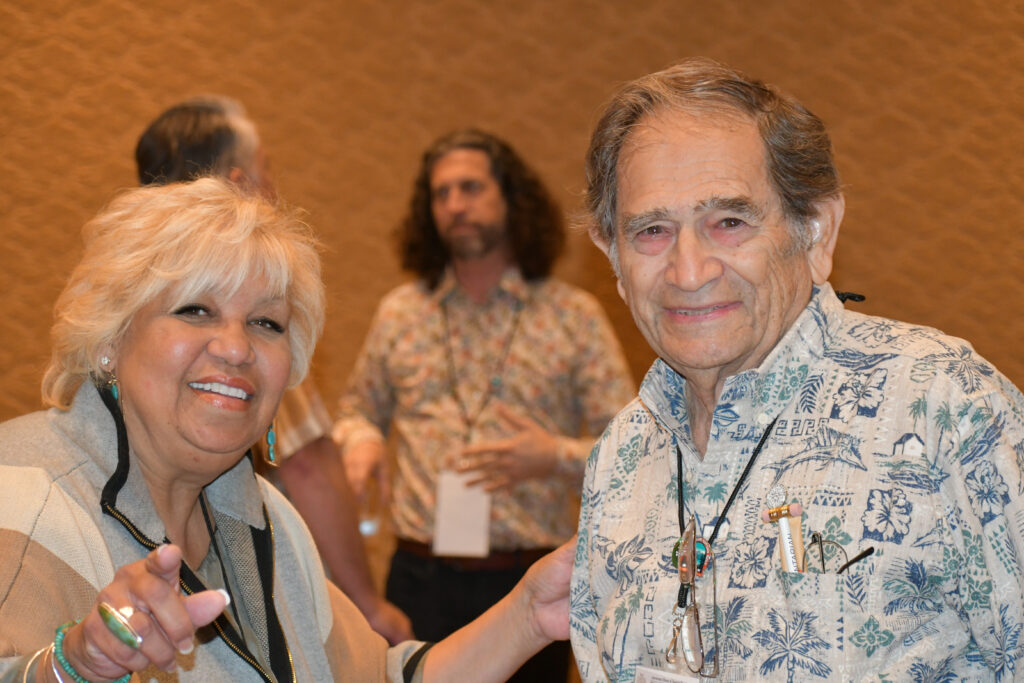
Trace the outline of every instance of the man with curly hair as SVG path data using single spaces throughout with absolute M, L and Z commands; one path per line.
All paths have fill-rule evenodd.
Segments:
M 384 435 L 393 430 L 397 443 L 391 514 L 398 542 L 388 578 L 387 597 L 410 616 L 417 638 L 436 641 L 473 619 L 504 595 L 535 560 L 573 535 L 578 506 L 577 493 L 592 440 L 630 397 L 633 385 L 619 346 L 601 308 L 591 296 L 549 276 L 564 241 L 563 215 L 539 179 L 504 140 L 477 130 L 461 130 L 442 137 L 425 152 L 407 216 L 399 229 L 402 265 L 418 277 L 388 294 L 380 305 L 342 401 L 333 436 L 341 446 L 353 488 L 361 493 L 372 476 L 389 488 Z M 480 557 L 453 557 L 434 547 L 438 481 L 456 472 L 464 485 L 490 494 L 487 555 Z M 565 681 L 568 662 L 568 645 L 559 642 L 526 664 L 516 676 L 525 681 Z

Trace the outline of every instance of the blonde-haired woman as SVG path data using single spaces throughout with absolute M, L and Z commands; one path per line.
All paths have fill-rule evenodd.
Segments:
M 126 192 L 84 227 L 85 253 L 58 301 L 52 359 L 43 382 L 44 398 L 53 408 L 0 424 L 0 531 L 5 551 L 0 558 L 0 680 L 49 681 L 167 680 L 294 681 L 440 679 L 502 680 L 546 642 L 568 635 L 567 592 L 571 547 L 552 555 L 487 615 L 433 648 L 413 641 L 389 649 L 356 609 L 324 576 L 314 546 L 298 515 L 275 489 L 255 475 L 247 451 L 258 439 L 273 441 L 272 420 L 283 390 L 303 378 L 323 323 L 324 296 L 315 239 L 300 219 L 217 179 Z

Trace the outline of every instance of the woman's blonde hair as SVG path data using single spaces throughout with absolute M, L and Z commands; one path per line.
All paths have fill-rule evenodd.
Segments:
M 271 296 L 285 298 L 292 312 L 287 332 L 291 351 L 291 384 L 297 384 L 306 374 L 316 342 L 322 330 L 325 301 L 317 239 L 296 212 L 280 208 L 219 178 L 204 178 L 193 182 L 140 188 L 123 193 L 83 227 L 84 254 L 57 301 L 52 335 L 52 355 L 41 385 L 45 404 L 67 409 L 80 385 L 90 375 L 103 376 L 99 358 L 105 349 L 116 349 L 137 312 L 172 286 L 177 307 L 195 299 L 198 295 L 216 291 L 231 297 L 251 277 L 263 278 Z

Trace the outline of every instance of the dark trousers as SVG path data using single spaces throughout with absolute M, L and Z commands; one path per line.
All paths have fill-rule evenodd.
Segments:
M 405 612 L 411 620 L 416 639 L 435 642 L 444 638 L 479 616 L 508 593 L 524 575 L 528 566 L 504 570 L 486 570 L 466 571 L 446 564 L 443 559 L 423 557 L 398 549 L 393 556 L 386 587 L 386 597 Z M 568 674 L 570 648 L 568 642 L 560 641 L 547 646 L 524 664 L 509 681 L 520 683 L 565 683 Z M 502 643 L 493 643 L 492 647 L 501 648 Z

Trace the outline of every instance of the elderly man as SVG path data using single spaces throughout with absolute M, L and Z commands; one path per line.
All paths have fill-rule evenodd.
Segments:
M 356 511 L 342 463 L 330 436 L 331 421 L 313 381 L 308 379 L 284 394 L 275 419 L 276 444 L 265 450 L 269 464 L 281 466 L 276 476 L 309 527 L 331 577 L 362 611 L 373 628 L 394 644 L 412 637 L 409 619 L 377 593 L 372 581 L 363 544 L 356 523 Z M 137 143 L 136 158 L 139 181 L 143 185 L 188 181 L 207 175 L 225 176 L 237 184 L 273 198 L 276 193 L 256 128 L 240 103 L 224 96 L 206 96 L 185 101 L 167 109 L 148 126 Z
M 618 344 L 599 305 L 590 295 L 548 276 L 564 240 L 562 215 L 540 180 L 507 143 L 488 133 L 468 129 L 442 137 L 425 152 L 407 217 L 400 230 L 403 264 L 420 278 L 393 291 L 382 301 L 343 398 L 335 430 L 356 492 L 374 471 L 386 486 L 384 435 L 393 426 L 397 437 L 397 473 L 391 512 L 398 540 L 385 595 L 409 615 L 417 638 L 437 641 L 482 613 L 516 583 L 532 562 L 573 535 L 584 462 L 596 436 L 632 395 L 632 382 Z M 457 502 L 456 517 L 479 519 L 482 532 L 489 537 L 489 553 L 468 558 L 435 538 L 446 502 L 463 499 L 437 495 L 455 470 L 464 473 L 472 489 L 491 491 L 492 501 L 470 512 Z M 569 645 L 559 642 L 520 669 L 515 681 L 564 681 L 568 668 Z
M 635 399 L 610 425 L 587 465 L 572 590 L 572 639 L 583 681 L 676 681 L 717 674 L 728 680 L 953 680 L 1019 677 L 1024 636 L 1024 516 L 1022 475 L 1024 396 L 965 342 L 930 329 L 850 312 L 828 282 L 844 201 L 823 122 L 785 94 L 709 60 L 694 59 L 628 84 L 610 102 L 593 135 L 588 156 L 588 204 L 593 216 L 592 237 L 611 259 L 621 293 L 646 339 L 659 355 Z

